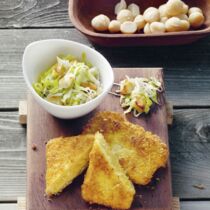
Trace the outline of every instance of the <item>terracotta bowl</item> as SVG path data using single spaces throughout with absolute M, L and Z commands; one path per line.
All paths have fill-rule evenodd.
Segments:
M 176 32 L 166 33 L 158 35 L 146 35 L 142 33 L 130 34 L 130 35 L 118 33 L 119 34 L 112 34 L 108 32 L 102 33 L 96 32 L 91 26 L 91 19 L 95 16 L 101 13 L 107 15 L 111 19 L 115 19 L 114 11 L 114 7 L 120 0 L 69 0 L 69 15 L 72 22 L 79 31 L 86 35 L 88 39 L 94 43 L 105 46 L 126 46 L 149 45 L 176 45 L 185 44 L 193 42 L 210 34 L 210 0 L 184 0 L 190 7 L 198 6 L 203 10 L 206 20 L 202 28 L 198 30 L 192 30 L 184 32 Z M 137 3 L 140 7 L 142 12 L 147 8 L 151 6 L 157 7 L 162 4 L 166 3 L 166 0 L 127 0 L 126 3 Z

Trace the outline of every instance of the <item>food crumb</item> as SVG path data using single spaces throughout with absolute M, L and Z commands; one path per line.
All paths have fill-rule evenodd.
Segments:
M 152 185 L 151 190 L 155 190 L 155 186 L 153 186 Z
M 135 197 L 141 199 L 143 196 L 140 194 L 136 194 Z
M 51 196 L 50 198 L 45 192 L 44 195 L 45 199 L 46 198 L 48 202 L 51 202 L 52 200 Z
M 160 181 L 160 178 L 157 177 L 156 180 L 159 184 Z
M 52 199 L 48 197 L 47 200 L 48 202 L 52 202 Z
M 205 186 L 202 184 L 195 184 L 197 185 L 193 185 L 193 187 L 198 189 L 203 190 L 205 189 Z
M 37 147 L 34 143 L 32 146 L 32 150 L 36 151 L 37 149 Z

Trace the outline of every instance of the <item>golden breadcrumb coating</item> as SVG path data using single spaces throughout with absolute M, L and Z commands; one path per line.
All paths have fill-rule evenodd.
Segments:
M 46 166 L 46 194 L 49 196 L 56 194 L 60 192 L 73 181 L 74 178 L 81 174 L 83 170 L 87 167 L 89 159 L 89 154 L 92 148 L 94 140 L 94 135 L 79 135 L 81 136 L 67 137 L 65 138 L 61 137 L 53 139 L 48 142 L 46 146 L 46 161 L 47 159 Z
M 131 123 L 124 118 L 120 113 L 114 112 L 99 112 L 93 117 L 85 127 L 83 133 L 86 134 L 91 133 L 93 134 L 98 131 L 103 134 L 107 142 L 111 147 L 112 151 L 118 158 L 121 165 L 124 169 L 131 180 L 136 184 L 145 185 L 149 183 L 157 169 L 161 167 L 165 167 L 168 157 L 168 149 L 165 143 L 162 142 L 160 138 L 156 135 L 152 134 L 151 132 L 145 131 L 143 127 Z
M 94 142 L 93 147 L 90 153 L 90 159 L 89 164 L 83 185 L 82 186 L 82 198 L 90 203 L 95 203 L 118 209 L 126 209 L 130 208 L 135 192 L 134 186 L 133 185 L 126 175 L 117 158 L 111 151 L 111 149 L 104 139 L 103 135 L 99 133 L 96 133 Z

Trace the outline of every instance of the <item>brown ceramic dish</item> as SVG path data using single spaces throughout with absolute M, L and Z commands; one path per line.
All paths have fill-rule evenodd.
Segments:
M 99 33 L 94 30 L 91 25 L 91 19 L 95 16 L 102 13 L 110 17 L 110 19 L 115 19 L 114 11 L 114 7 L 120 0 L 69 0 L 69 15 L 72 22 L 79 31 L 86 35 L 88 39 L 94 43 L 105 46 L 126 46 L 149 45 L 176 45 L 185 44 L 193 42 L 210 34 L 210 0 L 184 0 L 190 7 L 194 6 L 198 6 L 203 10 L 206 20 L 204 25 L 201 29 L 197 30 L 192 30 L 184 32 L 174 32 L 157 35 L 146 35 L 142 33 L 138 33 L 129 35 L 123 34 L 112 34 L 108 32 L 104 33 Z M 166 2 L 166 0 L 128 0 L 125 2 L 129 3 L 133 2 L 139 4 L 142 12 L 147 8 L 151 6 L 157 7 L 162 4 Z

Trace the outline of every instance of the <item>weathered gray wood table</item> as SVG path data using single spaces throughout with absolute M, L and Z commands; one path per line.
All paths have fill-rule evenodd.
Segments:
M 196 43 L 186 46 L 164 47 L 152 47 L 122 48 L 112 49 L 93 46 L 99 51 L 110 61 L 113 67 L 164 67 L 165 78 L 168 100 L 172 101 L 174 105 L 174 124 L 169 130 L 172 168 L 173 192 L 174 196 L 180 197 L 182 210 L 210 210 L 210 36 Z M 62 38 L 77 41 L 91 46 L 84 36 L 79 33 L 72 25 L 69 21 L 67 9 L 67 0 L 44 0 L 40 1 L 32 0 L 1 0 L 0 3 L 0 210 L 9 210 L 17 208 L 16 201 L 18 196 L 24 196 L 26 185 L 26 128 L 21 126 L 18 122 L 18 102 L 26 97 L 26 87 L 23 80 L 21 65 L 22 54 L 26 45 L 33 41 L 42 39 L 55 38 Z

